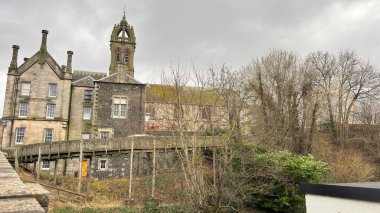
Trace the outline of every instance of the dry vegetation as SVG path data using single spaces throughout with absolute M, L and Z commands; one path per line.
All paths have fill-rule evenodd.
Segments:
M 75 208 L 82 208 L 86 207 L 97 208 L 107 208 L 123 206 L 128 196 L 128 178 L 116 178 L 112 179 L 105 179 L 103 180 L 91 179 L 91 195 L 93 199 L 90 201 L 84 202 L 77 202 L 57 201 L 57 190 L 49 188 L 47 188 L 51 193 L 49 206 L 51 209 L 58 208 L 62 208 L 67 206 L 71 206 Z M 160 202 L 163 205 L 168 205 L 182 202 L 184 196 L 183 192 L 182 179 L 181 173 L 175 173 L 157 174 L 156 183 L 156 194 L 157 192 L 156 200 Z M 136 177 L 134 180 L 133 194 L 134 192 L 134 205 L 137 207 L 141 207 L 147 202 L 151 201 L 151 176 L 145 176 L 143 177 Z M 58 177 L 58 178 L 56 187 L 66 189 L 75 192 L 78 185 L 78 179 L 73 177 L 63 176 Z M 20 176 L 23 181 L 34 181 L 32 174 L 22 171 L 21 170 Z M 53 177 L 48 175 L 41 175 L 41 182 L 49 185 L 53 185 Z M 84 178 L 82 186 L 82 194 L 87 194 L 87 180 Z
M 335 183 L 363 182 L 375 181 L 379 181 L 379 173 L 380 165 L 376 162 L 377 158 L 377 149 L 372 149 L 367 147 L 362 144 L 352 144 L 349 146 L 335 146 L 330 143 L 329 137 L 324 134 L 320 134 L 315 144 L 315 147 L 313 147 L 313 155 L 318 159 L 323 160 L 328 163 L 331 168 L 331 178 L 330 182 Z

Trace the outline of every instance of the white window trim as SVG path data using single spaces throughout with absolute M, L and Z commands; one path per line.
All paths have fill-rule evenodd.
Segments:
M 108 131 L 100 131 L 99 134 L 100 139 L 109 139 L 110 137 L 110 132 Z M 102 138 L 102 134 L 106 134 L 104 133 L 108 133 L 108 137 L 104 138 Z
M 41 170 L 50 170 L 50 161 L 46 160 L 43 160 L 41 164 Z M 47 166 L 48 164 L 48 167 L 44 167 L 44 165 L 47 165 L 43 163 L 46 162 L 48 162 Z
M 15 144 L 23 144 L 23 143 L 25 136 L 25 129 L 27 128 L 23 127 L 18 127 L 20 128 L 16 128 L 15 140 Z M 18 131 L 19 129 L 23 129 L 23 134 L 21 142 L 17 142 L 18 135 Z
M 82 115 L 83 113 L 82 118 L 84 120 L 91 120 L 92 110 L 92 108 L 90 107 L 83 107 L 83 111 Z M 85 109 L 89 109 L 89 112 L 86 113 Z
M 45 128 L 44 131 L 44 138 L 43 139 L 44 143 L 50 143 L 53 141 L 54 134 L 54 130 L 51 128 Z M 46 140 L 46 136 L 47 130 L 51 130 L 51 140 L 48 142 Z
M 101 171 L 107 171 L 108 170 L 108 166 L 109 162 L 107 158 L 99 158 L 98 161 L 98 170 Z M 101 162 L 104 161 L 105 161 L 105 168 L 101 168 Z
M 55 104 L 47 104 L 46 107 L 46 118 L 49 119 L 54 119 L 56 106 Z M 49 111 L 49 106 L 54 106 L 53 109 L 54 109 L 52 115 L 53 113 L 53 117 L 50 117 L 49 114 L 50 114 Z
M 84 140 L 89 140 L 91 136 L 91 134 L 89 133 L 82 133 L 81 135 L 81 139 Z M 83 138 L 84 135 L 88 135 L 88 138 L 84 139 L 86 138 Z
M 19 116 L 18 117 L 22 118 L 26 118 L 28 113 L 28 103 L 22 102 L 20 103 L 19 104 Z M 21 115 L 21 105 L 24 104 L 25 104 L 26 107 L 25 112 L 26 110 L 26 115 Z
M 29 96 L 30 94 L 31 87 L 31 83 L 27 82 L 23 82 L 22 84 L 21 82 L 21 96 Z M 27 91 L 28 91 L 26 95 L 26 93 L 24 93 L 25 89 L 24 87 L 25 85 L 29 85 L 29 87 Z
M 112 99 L 112 104 L 111 117 L 113 118 L 117 118 L 124 119 L 128 117 L 128 98 L 124 96 L 114 96 Z M 121 111 L 122 107 L 122 105 L 125 105 L 125 115 L 122 115 Z M 117 115 L 115 115 L 115 105 L 117 105 L 118 106 Z M 122 100 L 125 100 L 125 104 L 122 103 Z M 119 103 L 116 103 L 117 102 Z
M 113 138 L 113 129 L 111 128 L 99 128 L 98 131 L 98 138 L 101 139 L 101 132 L 108 132 L 109 134 L 109 138 Z
M 57 97 L 57 96 L 58 90 L 57 92 L 58 88 L 58 85 L 56 84 L 49 84 L 48 87 L 48 97 Z M 51 92 L 51 86 L 55 86 L 55 95 L 51 95 L 52 90 Z

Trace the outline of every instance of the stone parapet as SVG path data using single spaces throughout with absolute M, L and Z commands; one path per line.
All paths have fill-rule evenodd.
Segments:
M 48 212 L 46 207 L 46 212 L 44 209 L 35 198 L 41 196 L 44 197 L 45 202 L 47 208 L 48 201 L 48 193 L 44 192 L 42 193 L 42 190 L 35 186 L 29 186 L 23 183 L 16 172 L 12 167 L 2 152 L 0 152 L 0 213 L 5 212 L 14 212 L 35 213 L 39 213 Z M 40 195 L 36 194 L 43 193 Z M 47 204 L 46 203 L 47 198 Z

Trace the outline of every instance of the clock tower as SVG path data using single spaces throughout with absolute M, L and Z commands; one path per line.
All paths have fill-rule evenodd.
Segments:
M 121 21 L 116 25 L 115 23 L 111 36 L 110 44 L 111 56 L 111 61 L 109 69 L 109 75 L 116 73 L 128 74 L 132 79 L 134 76 L 134 64 L 133 66 L 134 59 L 134 55 L 136 44 L 136 40 L 134 32 L 133 26 L 130 26 L 126 20 L 124 11 L 124 15 Z

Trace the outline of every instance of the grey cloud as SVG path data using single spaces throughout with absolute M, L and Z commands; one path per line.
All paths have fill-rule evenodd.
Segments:
M 141 81 L 150 82 L 159 82 L 161 70 L 174 62 L 180 61 L 185 64 L 193 63 L 206 69 L 210 64 L 226 62 L 234 68 L 238 68 L 248 63 L 251 59 L 267 53 L 270 48 L 276 48 L 293 50 L 303 55 L 319 49 L 337 52 L 342 49 L 355 49 L 362 56 L 378 64 L 380 63 L 379 49 L 377 40 L 380 34 L 378 28 L 380 20 L 377 15 L 380 5 L 377 1 L 339 0 L 302 1 L 296 0 L 242 0 L 238 1 L 230 0 L 193 1 L 177 0 L 108 1 L 96 0 L 77 1 L 73 0 L 63 1 L 56 0 L 48 1 L 38 0 L 36 1 L 1 1 L 0 6 L 0 79 L 0 117 L 2 112 L 6 75 L 11 56 L 12 44 L 20 44 L 19 65 L 24 57 L 29 57 L 39 49 L 42 29 L 49 29 L 48 50 L 60 64 L 66 64 L 66 50 L 74 50 L 73 64 L 75 69 L 107 72 L 109 64 L 109 38 L 113 25 L 121 20 L 124 5 L 127 6 L 126 14 L 128 22 L 134 26 L 137 38 L 137 46 L 135 60 L 136 78 Z

